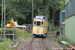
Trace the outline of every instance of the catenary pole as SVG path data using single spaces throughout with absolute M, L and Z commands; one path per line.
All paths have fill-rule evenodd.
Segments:
M 32 24 L 33 26 L 33 22 L 34 12 L 34 0 L 32 0 Z
M 5 8 L 5 0 L 4 0 L 4 38 L 5 36 L 5 23 L 6 19 L 5 18 L 6 18 L 6 14 L 5 13 L 6 13 Z

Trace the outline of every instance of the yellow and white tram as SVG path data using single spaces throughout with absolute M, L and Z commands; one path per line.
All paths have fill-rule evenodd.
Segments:
M 34 36 L 38 35 L 41 36 L 46 37 L 47 33 L 48 25 L 48 19 L 44 16 L 36 16 L 33 21 L 33 30 L 32 35 L 36 35 Z

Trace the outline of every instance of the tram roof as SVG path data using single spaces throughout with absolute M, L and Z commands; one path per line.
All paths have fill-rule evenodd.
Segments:
M 33 19 L 44 19 L 48 21 L 47 17 L 45 16 L 37 16 Z

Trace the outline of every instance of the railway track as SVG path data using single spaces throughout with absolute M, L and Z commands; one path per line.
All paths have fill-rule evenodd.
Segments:
M 41 47 L 44 49 L 42 50 L 46 50 L 46 49 L 43 44 L 42 38 L 38 38 L 40 41 L 39 41 L 41 45 Z M 32 44 L 34 40 L 35 39 L 36 39 L 34 36 L 33 39 L 31 41 L 29 47 L 30 45 L 29 50 L 32 50 Z

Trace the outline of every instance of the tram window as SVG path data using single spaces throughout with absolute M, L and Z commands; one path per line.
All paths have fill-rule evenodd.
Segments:
M 37 26 L 40 26 L 41 22 L 39 21 L 37 21 Z
M 43 21 L 42 24 L 43 26 Z
M 34 25 L 36 25 L 36 21 L 34 21 Z

